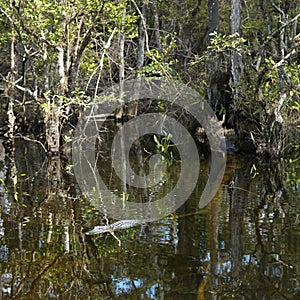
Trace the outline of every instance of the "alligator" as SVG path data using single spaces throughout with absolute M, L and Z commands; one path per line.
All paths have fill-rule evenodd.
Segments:
M 115 230 L 124 229 L 125 229 L 137 226 L 138 225 L 145 224 L 145 223 L 153 221 L 154 220 L 148 219 L 144 219 L 146 220 L 124 220 L 118 221 L 114 223 L 107 225 L 99 226 L 95 226 L 92 230 L 85 233 L 87 235 L 91 235 L 103 233 L 108 232 L 114 232 Z

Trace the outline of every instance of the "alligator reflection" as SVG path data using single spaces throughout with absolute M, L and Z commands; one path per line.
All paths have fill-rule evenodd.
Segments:
M 105 216 L 94 209 L 88 201 L 82 197 L 66 160 L 50 161 L 37 144 L 21 141 L 16 144 L 14 163 L 7 160 L 0 165 L 1 186 L 0 191 L 1 210 L 0 219 L 1 240 L 0 249 L 1 271 L 1 298 L 5 296 L 26 299 L 70 298 L 74 299 L 230 299 L 234 297 L 240 299 L 298 299 L 300 290 L 300 213 L 299 192 L 300 164 L 260 165 L 257 161 L 236 156 L 229 156 L 223 185 L 210 205 L 201 211 L 196 209 L 208 174 L 207 161 L 202 161 L 198 185 L 191 197 L 174 215 L 162 220 L 116 231 L 114 233 L 121 242 L 120 248 L 115 237 L 106 232 L 93 236 L 85 236 L 85 232 L 96 226 L 106 224 Z M 152 199 L 172 188 L 179 166 L 174 163 L 169 169 L 163 192 L 159 188 L 148 191 Z M 108 161 L 102 157 L 102 171 L 110 188 L 117 190 L 118 183 Z M 138 199 L 146 193 L 127 189 L 131 195 L 137 194 Z M 15 179 L 10 177 L 12 166 L 16 169 Z

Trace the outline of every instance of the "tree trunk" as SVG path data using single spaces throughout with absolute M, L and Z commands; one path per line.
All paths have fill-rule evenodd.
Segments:
M 233 109 L 235 113 L 237 111 L 238 103 L 241 96 L 240 85 L 242 73 L 243 73 L 243 66 L 242 57 L 236 50 L 232 50 L 230 59 L 231 65 L 231 75 L 230 86 L 232 91 L 233 103 Z M 241 36 L 241 0 L 231 0 L 230 26 L 231 34 L 237 34 L 237 37 Z
M 158 52 L 161 53 L 162 51 L 161 39 L 160 34 L 159 16 L 157 8 L 155 1 L 156 0 L 153 0 L 152 3 L 152 7 L 154 22 L 154 24 L 155 40 Z
M 206 65 L 206 68 L 209 75 L 208 99 L 214 111 L 217 111 L 221 99 L 220 95 L 220 91 L 218 85 L 220 69 L 219 64 L 220 64 L 219 55 L 216 53 L 210 53 L 208 61 Z M 219 28 L 219 5 L 218 0 L 208 0 L 208 16 L 209 20 L 208 29 L 208 43 L 210 46 L 212 36 L 210 35 L 215 32 L 218 32 Z
M 72 91 L 76 88 L 80 64 L 82 57 L 83 54 L 91 39 L 92 28 L 89 28 L 87 32 L 81 37 L 83 30 L 84 24 L 84 20 L 85 16 L 81 16 L 80 23 L 77 34 L 77 38 L 75 40 L 75 45 L 73 46 L 72 53 L 70 53 L 70 66 L 68 72 L 69 78 L 68 87 L 69 85 L 69 90 Z
M 48 101 L 47 105 L 47 109 L 45 111 L 45 115 L 44 119 L 46 130 L 46 141 L 48 146 L 48 150 L 51 155 L 58 155 L 59 151 L 60 143 L 59 121 L 60 111 L 60 107 L 55 104 Z
M 219 5 L 218 0 L 208 0 L 208 14 L 209 22 L 208 26 L 209 26 L 208 30 L 208 34 L 210 34 L 217 30 L 218 33 L 219 27 Z M 210 36 L 209 39 L 210 41 Z
M 59 82 L 59 86 L 58 95 L 64 95 L 66 86 L 66 79 L 65 70 L 64 55 L 64 51 L 65 53 L 63 46 L 59 46 L 58 48 L 57 46 L 58 54 L 58 66 Z
M 146 4 L 143 4 L 142 7 L 140 19 L 139 24 L 139 37 L 138 46 L 137 65 L 137 69 L 138 71 L 142 69 L 144 63 L 145 47 L 145 41 L 146 27 L 145 29 L 146 21 Z
M 120 97 L 120 102 L 123 103 L 122 97 L 123 97 L 124 84 L 125 74 L 125 65 L 124 50 L 125 42 L 124 29 L 122 25 L 119 35 L 119 88 L 120 92 L 119 99 Z M 123 105 L 118 109 L 116 110 L 115 115 L 115 119 L 118 121 L 122 120 L 124 113 L 124 107 Z M 122 17 L 123 22 L 126 16 L 126 10 L 125 10 Z
M 137 76 L 139 81 L 140 76 L 139 72 L 142 68 L 144 64 L 145 52 L 145 46 L 146 26 L 146 16 L 147 8 L 146 4 L 143 4 L 142 6 L 139 25 L 139 35 L 137 60 L 137 64 L 136 68 L 138 73 Z M 129 118 L 133 118 L 137 115 L 138 105 L 138 99 L 135 100 L 137 101 L 133 101 L 128 104 L 128 108 L 127 115 Z M 138 94 L 140 87 L 138 84 L 135 89 L 137 93 L 136 95 L 138 98 Z
M 42 76 L 43 80 L 43 91 L 46 93 L 50 91 L 49 71 L 49 63 L 48 65 L 47 60 L 48 54 L 46 45 L 44 43 L 43 48 L 43 72 Z
M 8 86 L 8 93 L 9 99 L 8 110 L 7 115 L 8 113 L 8 131 L 7 135 L 9 139 L 9 140 L 12 144 L 12 149 L 14 149 L 14 136 L 15 118 L 14 111 L 15 91 L 15 87 L 11 85 L 12 86 Z M 15 31 L 12 22 L 11 37 L 10 58 L 11 63 L 10 68 L 10 72 L 8 75 L 8 82 L 10 82 L 14 83 L 16 78 L 16 66 L 15 45 Z M 13 5 L 11 1 L 10 5 L 11 9 L 13 9 Z

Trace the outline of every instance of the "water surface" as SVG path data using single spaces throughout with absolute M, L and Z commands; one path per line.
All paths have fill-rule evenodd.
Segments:
M 274 164 L 270 162 L 261 163 L 253 158 L 239 155 L 229 155 L 224 180 L 214 199 L 205 209 L 199 210 L 198 203 L 208 176 L 209 159 L 202 156 L 198 184 L 191 196 L 177 212 L 161 220 L 127 229 L 116 231 L 114 236 L 108 233 L 86 237 L 85 232 L 106 222 L 105 215 L 94 208 L 82 194 L 72 173 L 71 161 L 62 157 L 60 159 L 47 157 L 37 143 L 16 140 L 14 155 L 7 153 L 5 162 L 0 164 L 0 200 L 1 204 L 0 221 L 0 271 L 1 297 L 20 299 L 178 299 L 300 299 L 300 162 L 279 161 Z M 112 170 L 110 161 L 103 152 L 99 157 L 98 163 L 101 175 L 109 188 L 122 197 L 125 191 L 127 196 L 138 200 L 154 200 L 172 189 L 178 177 L 180 162 L 173 161 L 168 167 L 168 173 L 160 186 L 146 191 L 125 187 Z

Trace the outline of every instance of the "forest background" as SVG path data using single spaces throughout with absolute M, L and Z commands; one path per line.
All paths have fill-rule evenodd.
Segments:
M 87 104 L 108 87 L 131 78 L 146 77 L 167 77 L 187 84 L 199 92 L 209 103 L 225 127 L 234 129 L 238 148 L 269 157 L 278 157 L 286 154 L 293 155 L 299 153 L 300 71 L 300 32 L 299 27 L 300 1 L 258 0 L 254 1 L 240 0 L 163 0 L 136 1 L 132 0 L 104 1 L 84 0 L 40 0 L 24 1 L 2 0 L 0 6 L 0 77 L 1 109 L 0 133 L 12 142 L 16 135 L 34 139 L 46 145 L 45 150 L 52 152 L 59 151 L 61 144 L 70 141 L 78 117 Z M 126 108 L 121 109 L 114 114 L 117 120 L 133 117 L 143 109 L 138 103 L 132 103 Z M 167 112 L 168 108 L 154 101 L 156 111 Z

